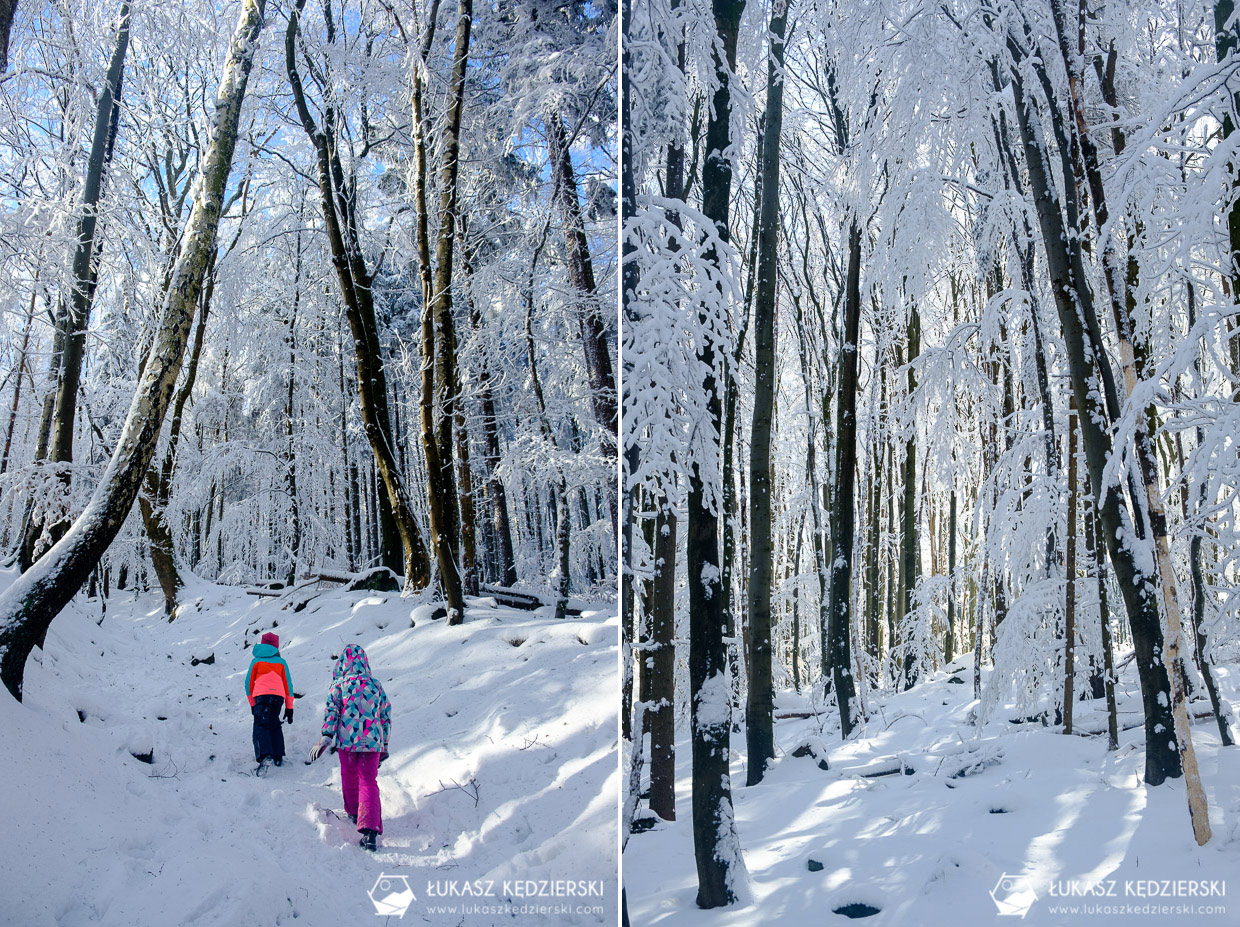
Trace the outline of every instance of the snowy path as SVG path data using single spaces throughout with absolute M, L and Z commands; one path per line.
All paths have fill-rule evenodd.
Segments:
M 633 922 L 649 927 L 863 924 L 890 927 L 926 927 L 1015 923 L 1046 925 L 1140 924 L 1149 927 L 1240 924 L 1240 748 L 1221 749 L 1213 721 L 1197 721 L 1192 729 L 1209 800 L 1214 839 L 1201 849 L 1193 842 L 1182 783 L 1147 789 L 1138 782 L 1143 762 L 1140 727 L 1121 733 L 1121 749 L 1109 755 L 1102 737 L 1066 736 L 1032 723 L 1009 723 L 1015 713 L 1000 710 L 979 739 L 967 721 L 973 705 L 971 685 L 949 683 L 950 673 L 939 673 L 930 681 L 871 705 L 872 714 L 856 739 L 841 743 L 837 725 L 820 732 L 814 719 L 776 721 L 780 756 L 762 784 L 746 788 L 744 755 L 734 757 L 732 780 L 738 827 L 755 903 L 725 911 L 696 910 L 687 741 L 678 744 L 678 821 L 629 838 L 624 858 L 625 885 Z M 1171 898 L 1170 904 L 1224 906 L 1226 911 L 1162 911 L 1116 915 L 1059 909 L 1061 905 L 1146 905 L 1159 900 L 1125 894 L 1127 881 L 1139 892 L 1145 880 L 1229 881 L 1227 897 Z M 1001 917 L 989 893 L 1004 874 L 1024 878 L 1037 896 L 1024 918 Z M 1050 885 L 1107 891 L 1114 880 L 1113 897 L 1050 898 Z M 828 754 L 830 770 L 822 771 L 812 757 L 793 758 L 790 751 L 807 740 Z M 1223 689 L 1240 708 L 1240 667 L 1222 667 Z M 1139 721 L 1135 681 L 1121 702 L 1121 720 Z M 778 694 L 779 712 L 813 708 L 788 693 Z M 1102 726 L 1090 703 L 1078 703 L 1078 724 Z M 860 903 L 879 912 L 853 919 L 835 910 Z M 744 751 L 744 734 L 733 734 L 733 749 Z M 823 865 L 810 872 L 810 859 Z
M 6 887 L 0 895 L 0 925 L 238 925 L 367 923 L 375 914 L 367 894 L 380 872 L 405 874 L 417 897 L 402 923 L 615 923 L 616 618 L 601 610 L 558 623 L 543 615 L 490 607 L 481 599 L 458 629 L 416 614 L 418 627 L 409 629 L 410 604 L 393 595 L 332 592 L 295 614 L 282 600 L 250 598 L 233 589 L 204 586 L 194 590 L 201 608 L 170 624 L 149 609 L 153 602 L 115 601 L 101 628 L 82 609 L 70 608 L 54 623 L 41 665 L 29 665 L 25 705 L 0 698 L 0 725 L 8 743 L 0 762 L 9 807 L 0 856 Z M 393 703 L 391 757 L 379 771 L 384 823 L 380 852 L 372 857 L 357 848 L 355 829 L 344 816 L 335 757 L 303 764 L 318 731 L 334 653 L 351 640 L 363 644 Z M 250 714 L 241 688 L 250 645 L 275 624 L 299 694 L 293 725 L 284 727 L 288 753 L 285 765 L 256 778 L 250 742 Z M 491 881 L 489 905 L 564 902 L 504 896 L 502 882 L 513 879 L 603 881 L 603 897 L 572 899 L 574 911 L 551 916 L 435 913 L 427 883 Z M 150 766 L 130 756 L 153 751 Z M 214 653 L 214 663 L 190 666 Z

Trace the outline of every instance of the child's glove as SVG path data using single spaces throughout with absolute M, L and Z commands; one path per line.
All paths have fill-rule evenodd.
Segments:
M 331 738 L 327 737 L 323 737 L 320 741 L 316 743 L 309 753 L 309 762 L 316 761 L 326 748 L 332 743 Z
M 287 724 L 291 724 L 293 720 L 293 709 L 286 707 L 284 713 L 283 721 Z

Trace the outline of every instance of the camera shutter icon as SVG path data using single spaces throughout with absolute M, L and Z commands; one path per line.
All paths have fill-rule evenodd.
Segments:
M 378 916 L 395 916 L 402 918 L 416 897 L 409 884 L 406 876 L 381 873 L 368 893 Z

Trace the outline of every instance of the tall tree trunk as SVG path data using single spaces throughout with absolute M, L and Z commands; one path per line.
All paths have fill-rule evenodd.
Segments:
M 902 553 L 903 599 L 902 610 L 905 650 L 903 664 L 903 689 L 910 689 L 918 680 L 917 660 L 911 649 L 909 621 L 913 611 L 920 570 L 918 523 L 917 513 L 916 428 L 912 427 L 906 443 L 904 461 L 901 545 Z M 910 403 L 918 385 L 913 365 L 920 352 L 921 323 L 917 306 L 914 302 L 911 306 L 907 332 L 908 355 L 907 388 Z
M 85 349 L 86 331 L 97 280 L 95 243 L 99 204 L 118 129 L 120 98 L 130 31 L 130 5 L 123 0 L 119 11 L 116 41 L 103 87 L 99 95 L 90 153 L 79 206 L 72 264 L 71 290 L 67 304 L 59 315 L 63 326 L 58 384 L 56 392 L 49 456 L 56 465 L 73 461 L 73 436 Z M 68 524 L 50 525 L 52 542 L 61 537 Z M 70 492 L 68 470 L 60 475 L 66 495 Z
M 1231 164 L 1233 198 L 1225 218 L 1228 231 L 1228 259 L 1223 263 L 1228 270 L 1229 282 L 1232 300 L 1240 305 L 1240 164 Z M 1240 45 L 1240 22 L 1232 22 L 1231 28 L 1227 29 L 1227 23 L 1233 18 L 1235 11 L 1235 0 L 1215 0 L 1214 9 L 1215 42 L 1217 61 L 1222 64 L 1231 56 L 1235 56 Z M 1223 114 L 1221 132 L 1222 140 L 1227 141 L 1236 130 L 1240 115 L 1240 90 L 1234 90 L 1231 96 L 1228 108 Z
M 484 352 L 478 361 L 476 393 L 481 413 L 481 425 L 487 502 L 490 510 L 490 525 L 500 585 L 510 587 L 517 582 L 507 494 L 499 473 L 502 454 L 499 436 L 499 428 L 489 361 Z M 462 264 L 466 285 L 466 296 L 470 326 L 475 338 L 481 335 L 483 328 L 482 317 L 470 289 L 473 267 L 467 236 L 462 230 Z
M 0 75 L 4 74 L 7 69 L 11 31 L 19 0 L 0 0 Z
M 554 464 L 554 477 L 551 488 L 554 514 L 558 576 L 554 617 L 562 620 L 566 614 L 571 581 L 570 568 L 571 523 L 567 495 L 567 482 L 558 460 Z M 537 264 L 546 240 L 549 224 L 549 220 L 534 252 L 527 281 L 525 326 L 526 359 L 530 371 L 531 389 L 535 397 L 541 435 L 551 453 L 556 454 L 557 443 L 548 418 L 544 394 L 538 370 L 532 324 L 534 305 L 534 280 Z
M 450 625 L 460 624 L 464 618 L 464 591 L 458 560 L 460 545 L 460 521 L 453 465 L 452 431 L 459 399 L 456 393 L 456 343 L 451 291 L 458 196 L 457 186 L 460 133 L 472 19 L 472 0 L 460 0 L 448 108 L 441 128 L 443 145 L 439 184 L 439 228 L 430 301 L 423 306 L 421 428 L 427 463 L 430 530 Z
M 852 622 L 851 601 L 855 524 L 855 481 L 857 450 L 856 402 L 858 389 L 861 294 L 860 290 L 861 230 L 856 217 L 852 217 L 849 224 L 843 324 L 839 336 L 839 351 L 837 397 L 836 449 L 831 530 L 833 556 L 830 565 L 831 574 L 827 637 L 832 678 L 841 720 L 841 736 L 847 738 L 855 725 L 851 703 L 855 695 L 850 644 Z
M 1064 647 L 1064 677 L 1062 715 L 1065 734 L 1073 734 L 1073 706 L 1075 694 L 1076 591 L 1077 499 L 1078 478 L 1077 471 L 1077 417 L 1074 407 L 1068 415 L 1068 511 L 1067 518 Z
M 37 302 L 38 270 L 34 282 L 35 290 L 31 295 L 21 345 L 18 354 L 18 359 L 14 369 L 14 389 L 7 426 L 3 451 L 0 455 L 0 476 L 7 472 L 22 394 L 23 374 L 29 371 L 27 356 Z
M 263 22 L 265 0 L 246 0 L 229 50 L 215 104 L 214 130 L 203 155 L 193 203 L 163 305 L 158 329 L 112 457 L 90 501 L 62 539 L 47 554 L 37 568 L 22 575 L 0 597 L 0 677 L 14 697 L 21 700 L 25 663 L 34 643 L 83 584 L 126 519 L 152 459 L 180 369 L 202 284 L 214 250 L 224 192 L 234 151 L 242 102 Z
M 1158 465 L 1153 446 L 1153 424 L 1158 418 L 1153 404 L 1135 413 L 1134 441 L 1144 495 L 1144 501 L 1167 632 L 1165 642 L 1176 744 L 1187 789 L 1191 821 L 1198 845 L 1206 843 L 1211 835 L 1206 798 L 1200 780 L 1188 715 L 1186 691 L 1187 674 L 1181 649 L 1182 623 L 1176 577 L 1171 557 L 1169 529 L 1159 481 Z M 1138 278 L 1135 256 L 1130 252 L 1127 278 L 1117 266 L 1114 237 L 1109 227 L 1110 214 L 1098 156 L 1087 122 L 1082 74 L 1084 66 L 1081 50 L 1069 40 L 1068 26 L 1061 0 L 1050 0 L 1058 36 L 1068 75 L 1069 109 L 1072 114 L 1100 241 L 1105 282 L 1110 296 L 1125 384 L 1125 400 L 1131 397 L 1144 373 L 1146 347 L 1135 339 L 1132 313 L 1136 301 L 1127 291 L 1127 280 Z M 1083 28 L 1083 19 L 1077 26 L 1078 34 Z
M 1125 604 L 1132 631 L 1145 715 L 1146 752 L 1145 781 L 1152 786 L 1182 774 L 1178 745 L 1167 733 L 1174 729 L 1169 676 L 1162 658 L 1164 647 L 1156 590 L 1139 566 L 1136 533 L 1118 485 L 1105 483 L 1103 472 L 1112 452 L 1111 439 L 1103 425 L 1110 417 L 1098 390 L 1098 381 L 1108 378 L 1092 361 L 1101 360 L 1096 339 L 1087 329 L 1090 318 L 1096 318 L 1079 248 L 1079 239 L 1065 228 L 1057 196 L 1052 191 L 1049 175 L 1049 159 L 1037 117 L 1025 92 L 1019 65 L 1020 52 L 1012 40 L 1008 46 L 1017 59 L 1010 73 L 1016 113 L 1055 300 L 1065 344 L 1090 483 L 1104 528 L 1102 532 Z
M 215 257 L 213 252 L 206 274 L 206 278 L 199 300 L 196 323 L 185 375 L 173 401 L 167 448 L 161 467 L 152 466 L 146 475 L 138 500 L 140 512 L 148 538 L 152 563 L 164 597 L 164 613 L 171 619 L 175 617 L 180 591 L 184 585 L 176 558 L 174 538 L 165 518 L 164 512 L 170 497 L 174 468 L 181 435 L 184 413 L 195 384 L 214 287 L 214 271 Z
M 655 528 L 654 549 L 654 579 L 650 600 L 651 636 L 643 659 L 650 672 L 650 698 L 645 710 L 650 732 L 650 810 L 665 820 L 675 820 L 675 612 L 677 529 L 677 516 L 665 496 L 655 502 L 659 507 Z
M 719 514 L 709 499 L 716 494 L 704 485 L 701 467 L 692 467 L 689 474 L 686 541 L 690 623 L 689 664 L 692 765 L 692 810 L 695 857 L 698 877 L 697 906 L 711 909 L 737 901 L 737 882 L 747 878 L 734 823 L 729 765 L 730 727 L 727 678 L 726 622 L 720 590 Z M 723 241 L 728 241 L 732 164 L 727 152 L 731 149 L 731 79 L 735 66 L 737 37 L 745 0 L 713 0 L 714 32 L 718 40 L 710 43 L 715 85 L 707 127 L 702 175 L 703 212 Z M 697 346 L 697 359 L 707 373 L 702 384 L 708 418 L 704 425 L 718 434 L 723 426 L 714 344 L 706 338 Z M 712 248 L 703 257 L 723 271 L 724 257 Z
M 761 217 L 758 228 L 758 264 L 754 310 L 755 338 L 755 378 L 749 466 L 750 492 L 750 561 L 747 604 L 750 626 L 750 653 L 746 713 L 746 737 L 748 753 L 747 786 L 761 782 L 768 762 L 774 758 L 774 697 L 772 671 L 771 597 L 773 569 L 771 479 L 774 463 L 771 457 L 771 439 L 774 422 L 776 381 L 775 344 L 778 273 L 779 219 L 779 178 L 784 79 L 784 38 L 787 20 L 787 0 L 776 0 L 770 19 L 766 110 L 762 151 Z
M 300 14 L 306 0 L 296 0 L 285 34 L 285 63 L 299 119 L 316 152 L 317 179 L 330 250 L 353 340 L 363 430 L 370 445 L 383 489 L 377 505 L 383 564 L 394 570 L 403 565 L 406 589 L 424 589 L 430 579 L 429 559 L 396 460 L 385 369 L 377 329 L 371 277 L 360 248 L 355 210 L 336 147 L 336 114 L 332 105 L 325 106 L 321 128 L 311 115 L 295 60 Z M 328 17 L 328 41 L 334 40 L 334 28 Z
M 570 140 L 559 116 L 555 115 L 546 121 L 551 152 L 552 168 L 556 175 L 555 188 L 563 220 L 569 277 L 579 301 L 578 319 L 594 416 L 602 430 L 601 449 L 605 460 L 616 462 L 617 420 L 617 393 L 611 355 L 579 200 L 577 183 L 571 159 Z M 615 496 L 609 494 L 609 501 L 613 532 L 618 528 Z

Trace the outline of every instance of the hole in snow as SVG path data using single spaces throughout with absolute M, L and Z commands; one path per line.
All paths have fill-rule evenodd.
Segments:
M 865 903 L 858 902 L 854 902 L 833 909 L 834 913 L 843 915 L 850 918 L 864 918 L 872 916 L 880 912 L 881 909 Z

